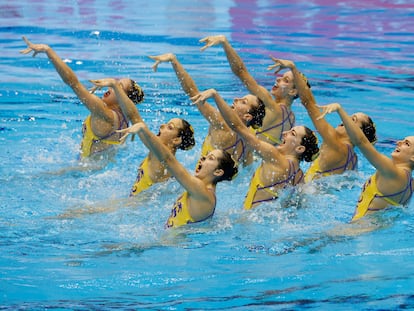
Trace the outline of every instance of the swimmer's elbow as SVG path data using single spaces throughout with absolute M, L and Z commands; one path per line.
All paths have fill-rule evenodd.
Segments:
M 351 139 L 354 146 L 359 148 L 370 144 L 368 140 L 367 140 L 365 136 L 361 135 L 358 136 Z

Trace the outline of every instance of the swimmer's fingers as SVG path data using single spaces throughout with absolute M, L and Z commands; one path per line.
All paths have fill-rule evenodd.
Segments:
M 204 104 L 207 100 L 207 99 L 212 97 L 214 94 L 215 90 L 213 89 L 209 89 L 207 90 L 202 92 L 192 97 L 191 98 L 194 104 Z
M 152 65 L 152 68 L 154 72 L 156 72 L 158 68 L 158 66 L 161 62 L 161 61 L 158 56 L 147 56 L 151 59 L 155 61 L 154 65 Z
M 129 132 L 129 128 L 124 128 L 126 129 L 116 130 L 117 133 L 123 133 L 125 134 L 121 136 L 120 141 L 124 141 L 127 137 L 127 136 L 132 133 Z
M 24 36 L 22 36 L 22 40 L 23 39 L 27 46 L 27 48 L 25 49 L 20 51 L 20 53 L 25 54 L 27 54 L 31 52 L 32 51 L 34 50 L 31 47 L 32 43 Z
M 98 90 L 102 89 L 102 87 L 98 86 L 94 85 L 96 86 L 91 87 L 88 91 L 92 94 L 93 94 Z
M 89 91 L 92 95 L 93 94 L 97 91 L 102 89 L 105 86 L 107 86 L 107 83 L 104 83 L 107 81 L 101 80 L 89 80 L 94 86 L 89 89 Z
M 320 109 L 323 109 L 328 111 L 328 113 L 330 113 L 338 111 L 341 107 L 342 106 L 338 103 L 330 103 L 332 104 L 328 104 L 323 106 L 318 106 L 318 105 L 316 106 Z
M 317 120 L 323 119 L 326 115 L 332 113 L 332 112 L 336 112 L 340 107 L 340 105 L 336 103 L 332 103 L 334 104 L 330 104 L 323 106 L 317 106 L 318 108 L 322 110 L 321 116 L 317 117 Z
M 281 64 L 280 64 L 278 59 L 277 59 L 272 56 L 270 56 L 271 58 L 274 62 L 274 64 L 268 66 L 267 69 L 267 70 L 271 71 L 269 70 L 275 70 L 275 72 L 273 73 L 277 74 L 277 73 L 282 70 Z
M 117 80 L 112 78 L 105 78 L 101 79 L 90 79 L 89 81 L 100 89 L 100 88 L 105 87 L 112 87 L 117 84 Z
M 273 65 L 269 65 L 267 68 L 267 70 L 275 70 L 275 74 L 279 72 L 282 69 L 279 64 L 271 64 Z
M 283 69 L 288 68 L 293 68 L 294 66 L 293 62 L 289 61 L 290 60 L 279 59 L 272 56 L 270 56 L 271 58 L 274 62 L 275 63 L 269 66 L 268 65 L 268 70 L 272 70 L 276 69 L 275 73 L 277 73 Z
M 27 45 L 28 46 L 32 45 L 31 44 L 31 43 L 27 38 L 26 36 L 22 36 L 22 38 Z
M 94 86 L 88 89 L 88 90 L 90 94 L 94 94 L 95 92 L 96 90 L 97 92 L 98 87 L 96 86 Z
M 205 43 L 205 46 L 201 47 L 200 50 L 203 51 L 208 48 L 215 45 L 223 43 L 225 41 L 225 37 L 223 35 L 219 35 L 217 36 L 208 36 L 199 40 L 200 43 Z
M 23 35 L 23 40 L 24 40 L 28 47 L 25 49 L 20 51 L 21 54 L 27 54 L 31 52 L 33 52 L 33 55 L 31 56 L 35 57 L 38 53 L 42 52 L 46 52 L 49 47 L 48 45 L 42 44 L 33 44 L 24 36 Z
M 131 133 L 128 132 L 126 133 L 125 134 L 121 136 L 120 141 L 124 141 L 129 135 Z M 133 138 L 135 134 L 132 134 L 132 136 Z
M 200 93 L 190 99 L 192 100 L 194 104 L 199 105 L 201 104 L 202 105 L 206 102 L 209 97 L 205 92 L 201 92 L 203 93 Z
M 200 43 L 203 43 L 207 41 L 209 37 L 208 35 L 207 37 L 205 37 L 199 40 Z
M 199 49 L 201 50 L 199 51 L 203 51 L 212 46 L 212 44 L 207 44 Z
M 203 103 L 202 96 L 202 94 L 200 93 L 190 98 L 193 103 L 197 105 L 198 104 Z
M 32 51 L 34 52 L 33 57 L 37 54 L 32 48 L 31 46 L 32 44 L 24 35 L 22 38 L 26 44 L 27 46 L 27 48 L 19 51 L 21 52 L 19 53 L 24 54 L 28 54 L 32 52 Z
M 127 128 L 119 130 L 116 130 L 117 133 L 127 133 L 121 138 L 125 138 L 129 135 L 127 134 L 135 134 L 139 132 L 139 131 L 145 127 L 145 124 L 142 122 L 138 122 Z
M 121 133 L 129 133 L 129 131 L 130 127 L 128 127 L 126 128 L 117 130 L 114 132 Z
M 22 54 L 28 54 L 32 52 L 33 50 L 34 54 L 33 52 L 33 58 L 37 53 L 31 48 L 29 47 L 23 50 L 18 51 Z
M 209 43 L 209 37 L 205 37 L 199 40 L 200 43 L 204 43 L 206 45 L 202 47 L 201 46 L 200 51 L 203 51 L 212 45 L 210 44 Z
M 155 71 L 153 72 L 157 71 L 158 65 L 163 62 L 170 62 L 174 60 L 175 56 L 175 55 L 171 53 L 167 53 L 165 54 L 154 56 L 147 56 L 151 59 L 155 61 L 155 63 L 152 67 L 152 69 Z
M 322 110 L 324 111 L 320 114 L 322 115 L 319 115 L 316 119 L 316 120 L 320 120 L 324 118 L 328 113 L 326 110 Z
M 154 72 L 156 72 L 158 68 L 158 66 L 161 62 L 160 61 L 156 61 L 154 64 L 153 66 L 152 64 L 152 68 Z

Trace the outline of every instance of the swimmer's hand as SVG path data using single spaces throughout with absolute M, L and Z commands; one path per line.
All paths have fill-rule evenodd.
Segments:
M 291 69 L 295 67 L 294 63 L 293 62 L 288 60 L 278 59 L 272 56 L 270 56 L 271 58 L 274 62 L 274 64 L 268 66 L 267 70 L 275 70 L 275 74 L 276 74 L 282 70 L 285 69 Z
M 111 87 L 115 86 L 118 82 L 119 81 L 113 78 L 102 78 L 104 79 L 100 79 L 88 80 L 92 83 L 97 87 L 100 88 L 107 87 Z
M 125 139 L 130 134 L 136 134 L 142 130 L 144 127 L 145 129 L 145 125 L 143 122 L 139 122 L 127 128 L 119 130 L 116 130 L 117 133 L 124 133 L 124 134 L 120 139 L 121 141 Z
M 177 57 L 173 54 L 171 53 L 167 53 L 165 54 L 154 56 L 150 56 L 148 57 L 156 61 L 155 62 L 155 63 L 152 67 L 153 71 L 156 72 L 159 64 L 163 62 L 168 62 L 172 61 Z
M 215 89 L 208 89 L 208 90 L 201 92 L 191 98 L 194 104 L 198 105 L 199 104 L 204 104 L 207 99 L 215 96 L 217 93 Z
M 98 86 L 94 86 L 88 89 L 89 93 L 94 94 L 97 90 L 101 90 L 103 88 Z
M 116 79 L 110 78 L 105 78 L 103 79 L 89 80 L 94 86 L 89 89 L 89 91 L 92 95 L 93 94 L 98 90 L 100 90 L 104 87 L 111 87 L 115 85 L 117 81 Z
M 226 42 L 227 40 L 227 38 L 223 35 L 219 35 L 215 36 L 208 36 L 199 40 L 200 43 L 206 43 L 204 44 L 206 45 L 199 49 L 202 51 L 203 51 L 209 47 L 216 45 L 218 45 Z
M 318 116 L 316 120 L 319 120 L 325 117 L 327 114 L 338 111 L 340 108 L 341 110 L 341 105 L 338 103 L 332 103 L 327 105 L 321 106 L 316 106 L 322 110 L 321 116 L 320 114 L 319 118 Z
M 32 52 L 33 52 L 33 55 L 31 56 L 35 57 L 38 53 L 45 52 L 51 48 L 47 45 L 43 44 L 34 44 L 29 41 L 25 36 L 22 36 L 23 40 L 24 40 L 28 47 L 25 49 L 20 51 L 21 54 L 28 54 Z

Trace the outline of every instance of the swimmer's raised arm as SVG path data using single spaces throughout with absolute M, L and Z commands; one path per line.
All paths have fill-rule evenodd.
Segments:
M 153 67 L 155 71 L 158 66 L 160 62 L 171 62 L 174 69 L 177 77 L 180 82 L 183 89 L 188 96 L 192 97 L 198 94 L 199 92 L 196 84 L 192 78 L 185 69 L 174 54 L 170 53 L 160 55 L 156 56 L 148 56 L 152 59 L 156 61 Z M 224 125 L 226 126 L 225 122 L 218 111 L 208 103 L 199 104 L 201 103 L 197 101 L 196 105 L 198 109 L 207 121 L 215 128 L 220 128 Z
M 148 56 L 156 62 L 152 67 L 154 71 L 157 71 L 158 65 L 163 62 L 170 62 L 175 70 L 177 77 L 183 89 L 188 96 L 193 96 L 199 92 L 199 91 L 195 82 L 182 65 L 174 54 L 170 53 L 154 56 Z
M 59 75 L 66 84 L 71 87 L 74 92 L 92 113 L 107 120 L 113 121 L 114 116 L 113 115 L 112 110 L 108 109 L 103 101 L 95 95 L 91 94 L 87 88 L 79 81 L 76 75 L 73 71 L 56 53 L 49 45 L 43 44 L 34 44 L 28 40 L 24 35 L 23 39 L 27 45 L 26 49 L 20 51 L 21 54 L 28 54 L 33 52 L 33 57 L 40 53 L 45 53 L 51 61 Z
M 258 84 L 256 80 L 252 77 L 240 56 L 237 53 L 224 35 L 218 35 L 214 36 L 208 36 L 198 41 L 206 44 L 199 50 L 203 51 L 208 48 L 214 46 L 218 45 L 222 45 L 227 57 L 230 66 L 233 72 L 243 83 L 250 92 L 260 98 L 268 109 L 274 110 L 278 113 L 280 112 L 280 108 L 275 103 L 271 95 L 266 88 Z

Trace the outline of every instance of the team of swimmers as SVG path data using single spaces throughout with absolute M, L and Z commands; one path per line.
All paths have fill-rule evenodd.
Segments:
M 144 100 L 144 92 L 134 80 L 128 78 L 91 80 L 95 88 L 108 88 L 101 99 L 82 84 L 69 66 L 48 45 L 31 43 L 27 38 L 22 37 L 28 47 L 20 53 L 46 54 L 65 83 L 70 87 L 91 113 L 84 121 L 80 157 L 94 159 L 97 155 L 114 150 L 114 146 L 125 142 L 127 134 L 137 135 L 150 152 L 139 166 L 136 180 L 132 187 L 130 195 L 135 196 L 153 185 L 174 177 L 186 191 L 176 200 L 165 227 L 176 227 L 205 220 L 213 216 L 216 205 L 216 186 L 219 181 L 234 179 L 240 167 L 250 165 L 256 159 L 260 159 L 261 163 L 253 174 L 243 205 L 245 209 L 254 208 L 264 202 L 276 200 L 283 188 L 356 169 L 357 157 L 354 148 L 358 148 L 376 170 L 364 185 L 352 219 L 353 222 L 368 214 L 392 205 L 407 205 L 413 191 L 412 174 L 414 167 L 414 136 L 409 136 L 398 142 L 390 158 L 375 150 L 376 132 L 375 125 L 369 116 L 361 112 L 349 116 L 339 103 L 318 106 L 306 77 L 298 70 L 292 61 L 272 58 L 273 64 L 267 68 L 276 72 L 285 70 L 282 76 L 277 78 L 270 91 L 257 83 L 224 35 L 203 37 L 200 41 L 204 44 L 200 51 L 218 45 L 223 47 L 232 71 L 243 83 L 250 93 L 234 99 L 232 105 L 227 104 L 215 89 L 200 91 L 194 81 L 173 53 L 149 57 L 155 61 L 153 68 L 155 72 L 160 63 L 167 62 L 171 63 L 182 88 L 209 123 L 209 128 L 193 175 L 175 157 L 177 149 L 190 150 L 195 144 L 193 128 L 187 120 L 174 118 L 161 125 L 157 136 L 150 131 L 141 116 L 137 104 Z M 316 134 L 308 127 L 295 124 L 295 115 L 291 108 L 293 102 L 296 98 L 300 99 L 322 140 L 319 147 Z M 342 120 L 342 124 L 335 128 L 324 119 L 325 114 L 337 112 Z M 301 161 L 311 162 L 309 169 L 304 173 L 300 166 Z M 216 107 L 208 103 L 207 99 L 213 99 Z

